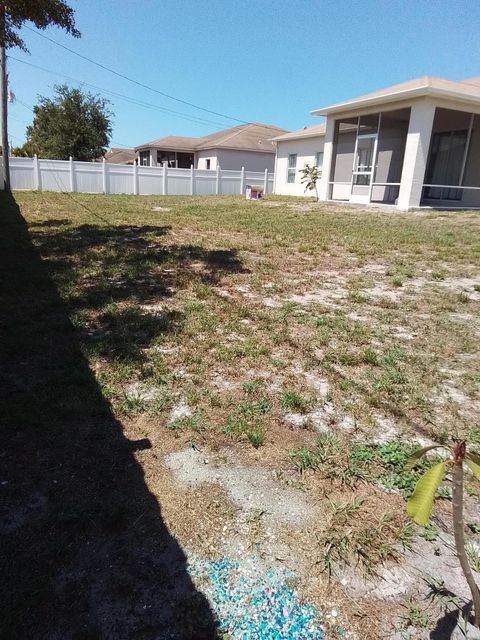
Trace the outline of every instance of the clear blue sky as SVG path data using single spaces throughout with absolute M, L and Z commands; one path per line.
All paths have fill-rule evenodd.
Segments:
M 480 0 L 168 0 L 167 0 L 71 0 L 82 37 L 77 40 L 54 28 L 41 32 L 60 43 L 159 90 L 215 111 L 247 121 L 270 123 L 289 129 L 297 129 L 320 121 L 308 115 L 310 110 L 422 75 L 461 79 L 480 75 Z M 10 84 L 19 101 L 10 107 L 10 135 L 15 146 L 25 139 L 25 125 L 31 122 L 32 114 L 22 103 L 33 106 L 39 94 L 51 96 L 54 83 L 65 81 L 65 74 L 79 80 L 68 84 L 79 87 L 82 81 L 197 118 L 208 119 L 210 123 L 187 120 L 177 115 L 148 109 L 111 96 L 114 119 L 112 146 L 133 146 L 167 134 L 200 136 L 238 123 L 175 102 L 119 78 L 67 52 L 27 30 L 22 31 L 31 55 L 12 49 L 10 55 L 58 73 L 54 75 L 25 65 L 14 60 L 9 61 Z

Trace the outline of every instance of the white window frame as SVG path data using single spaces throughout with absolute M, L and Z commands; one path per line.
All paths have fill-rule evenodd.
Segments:
M 292 154 L 288 154 L 287 167 L 286 182 L 293 185 L 296 181 L 297 157 L 297 152 Z
M 323 175 L 322 174 L 323 164 L 324 151 L 318 151 L 320 152 L 316 152 L 315 159 L 315 164 L 317 168 L 319 176 Z

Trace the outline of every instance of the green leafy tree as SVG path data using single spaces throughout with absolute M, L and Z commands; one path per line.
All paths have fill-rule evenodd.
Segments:
M 52 159 L 68 159 L 70 156 L 77 160 L 89 161 L 103 156 L 107 149 L 112 130 L 111 123 L 112 114 L 108 108 L 109 102 L 101 97 L 75 89 L 70 88 L 66 85 L 56 85 L 54 98 L 39 97 L 39 102 L 34 108 L 34 117 L 33 124 L 27 128 L 27 144 L 34 148 L 41 157 Z
M 39 29 L 44 29 L 51 25 L 59 26 L 75 37 L 79 37 L 81 33 L 75 28 L 74 10 L 62 0 L 7 0 L 0 3 L 0 44 L 7 48 L 16 47 L 26 50 L 25 43 L 15 30 L 22 27 L 25 22 L 30 21 Z
M 301 178 L 301 183 L 305 185 L 305 190 L 313 191 L 314 189 L 316 195 L 316 199 L 318 202 L 318 197 L 317 182 L 320 178 L 321 174 L 318 167 L 314 165 L 305 164 L 304 168 L 300 170 Z
M 480 455 L 473 452 L 467 452 L 465 441 L 458 441 L 452 448 L 448 448 L 451 458 L 434 465 L 423 474 L 418 481 L 415 489 L 407 504 L 407 511 L 409 515 L 417 524 L 424 525 L 428 523 L 432 510 L 436 492 L 447 470 L 451 469 L 452 481 L 452 511 L 454 535 L 457 554 L 461 567 L 471 592 L 474 609 L 474 624 L 480 628 L 480 591 L 477 585 L 466 553 L 464 533 L 463 500 L 464 464 L 468 467 L 475 477 L 480 480 Z M 441 447 L 446 448 L 441 445 L 431 445 L 415 452 L 407 463 L 406 470 L 410 470 L 428 451 Z

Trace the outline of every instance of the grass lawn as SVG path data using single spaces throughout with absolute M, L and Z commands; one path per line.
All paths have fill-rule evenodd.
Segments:
M 4 451 L 13 477 L 6 476 L 8 522 L 4 532 L 18 561 L 10 564 L 11 578 L 23 567 L 29 578 L 12 590 L 6 637 L 72 637 L 159 638 L 160 625 L 167 625 L 176 638 L 211 638 L 212 617 L 198 581 L 190 579 L 184 555 L 213 560 L 226 554 L 241 558 L 247 551 L 268 567 L 284 566 L 295 570 L 295 589 L 327 614 L 334 606 L 339 615 L 324 620 L 327 638 L 338 638 L 338 625 L 357 638 L 424 638 L 464 606 L 462 585 L 444 583 L 457 599 L 442 597 L 442 557 L 448 557 L 450 493 L 449 481 L 441 488 L 432 525 L 421 531 L 406 519 L 404 498 L 410 494 L 419 472 L 402 473 L 403 462 L 418 444 L 463 437 L 480 447 L 480 214 L 473 212 L 384 212 L 271 197 L 257 204 L 237 197 L 127 197 L 19 192 L 2 223 L 5 299 L 2 305 L 4 406 L 11 429 Z M 480 570 L 478 487 L 467 481 L 470 557 Z M 155 579 L 172 558 L 178 572 L 163 578 L 165 594 L 182 585 L 168 614 L 158 605 Z M 417 550 L 425 559 L 435 597 L 427 598 L 424 581 L 412 574 Z M 148 613 L 145 620 L 133 606 L 130 593 L 140 590 Z M 70 635 L 68 622 L 73 609 L 84 635 Z M 382 581 L 401 585 L 388 594 L 380 588 Z M 17 621 L 23 606 L 32 612 L 28 621 Z M 51 529 L 38 549 L 34 548 L 46 525 Z M 53 601 L 59 622 L 50 627 Z M 86 601 L 93 588 L 96 605 Z M 401 569 L 408 578 L 391 577 Z

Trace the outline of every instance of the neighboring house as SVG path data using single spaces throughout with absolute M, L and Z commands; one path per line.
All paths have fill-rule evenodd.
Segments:
M 133 165 L 135 158 L 135 153 L 134 149 L 122 148 L 111 148 L 104 156 L 105 160 L 109 163 L 122 164 L 126 164 Z M 102 161 L 103 159 L 99 160 Z
M 140 165 L 147 166 L 157 166 L 167 162 L 169 167 L 186 168 L 206 169 L 215 170 L 218 165 L 221 169 L 230 170 L 240 170 L 243 166 L 246 170 L 255 171 L 274 170 L 275 160 L 275 146 L 271 138 L 287 131 L 278 127 L 264 124 L 252 123 L 231 128 L 203 137 L 193 137 L 167 136 L 139 146 L 134 149 Z
M 402 210 L 423 206 L 446 207 L 480 207 L 480 77 L 462 81 L 453 81 L 425 76 L 420 78 L 384 89 L 358 98 L 313 111 L 312 115 L 325 116 L 327 122 L 312 135 L 308 133 L 314 127 L 286 136 L 280 136 L 277 142 L 277 174 L 275 180 L 275 193 L 303 193 L 298 172 L 305 157 L 312 159 L 316 148 L 323 153 L 321 179 L 318 186 L 320 200 L 340 200 L 363 204 L 377 203 L 394 206 Z M 291 183 L 294 168 L 296 177 Z
M 319 124 L 281 135 L 273 139 L 277 146 L 274 186 L 274 193 L 285 195 L 313 195 L 313 192 L 305 193 L 305 187 L 301 182 L 300 170 L 304 168 L 306 164 L 315 165 L 319 168 L 319 174 L 322 170 L 325 124 Z

